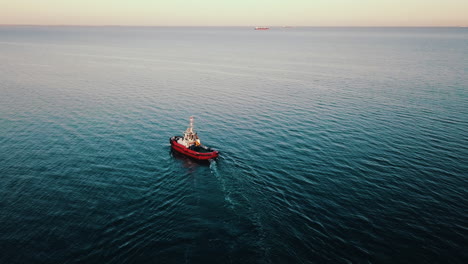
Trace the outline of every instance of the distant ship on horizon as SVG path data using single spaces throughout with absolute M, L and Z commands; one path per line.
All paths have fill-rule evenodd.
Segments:
M 255 30 L 268 30 L 271 28 L 267 27 L 257 27 L 259 26 L 255 27 Z

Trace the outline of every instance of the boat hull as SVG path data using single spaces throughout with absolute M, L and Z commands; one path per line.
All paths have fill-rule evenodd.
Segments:
M 219 152 L 215 150 L 214 150 L 210 152 L 199 152 L 189 149 L 183 145 L 177 143 L 177 138 L 179 137 L 171 137 L 170 140 L 171 148 L 178 152 L 198 160 L 206 160 L 213 159 L 219 156 Z

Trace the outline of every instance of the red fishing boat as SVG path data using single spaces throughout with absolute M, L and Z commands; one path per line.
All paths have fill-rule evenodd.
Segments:
M 199 138 L 197 134 L 193 129 L 194 118 L 190 116 L 190 124 L 184 133 L 184 136 L 174 136 L 170 138 L 170 143 L 172 148 L 177 151 L 181 153 L 196 159 L 201 160 L 205 160 L 212 159 L 218 157 L 219 152 L 209 147 L 202 145 Z

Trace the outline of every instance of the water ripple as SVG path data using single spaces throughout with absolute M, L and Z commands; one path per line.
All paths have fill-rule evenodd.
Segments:
M 0 262 L 17 263 L 152 263 L 206 263 L 417 262 L 464 263 L 466 238 L 467 156 L 467 81 L 460 69 L 466 69 L 466 34 L 455 29 L 334 29 L 310 29 L 272 30 L 264 34 L 241 28 L 218 29 L 148 28 L 0 27 L 0 57 L 4 63 L 0 65 L 0 163 L 1 181 L 0 244 L 3 253 Z M 200 163 L 170 151 L 169 136 L 182 134 L 191 115 L 196 117 L 196 128 L 204 144 L 220 149 L 221 156 L 210 163 Z

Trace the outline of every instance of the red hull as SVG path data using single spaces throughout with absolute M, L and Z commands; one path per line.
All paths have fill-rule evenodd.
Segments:
M 178 143 L 172 138 L 170 140 L 171 146 L 173 149 L 181 153 L 196 159 L 201 160 L 207 160 L 215 158 L 219 156 L 219 152 L 218 151 L 206 152 L 199 152 L 191 150 L 182 145 Z

